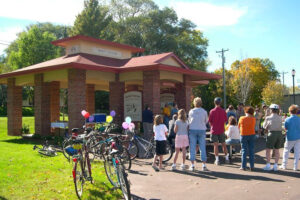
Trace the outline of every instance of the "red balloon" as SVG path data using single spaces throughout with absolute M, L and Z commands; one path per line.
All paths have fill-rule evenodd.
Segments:
M 86 112 L 84 116 L 85 119 L 86 117 L 86 119 L 90 117 L 90 116 L 89 112 Z

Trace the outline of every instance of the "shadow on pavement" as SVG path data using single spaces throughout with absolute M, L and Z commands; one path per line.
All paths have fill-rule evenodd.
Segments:
M 147 172 L 145 171 L 139 171 L 133 170 L 129 170 L 129 173 L 134 174 L 145 176 L 149 176 L 148 175 L 147 173 L 141 173 L 143 172 Z

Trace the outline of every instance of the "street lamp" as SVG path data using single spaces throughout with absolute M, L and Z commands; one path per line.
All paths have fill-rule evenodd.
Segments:
M 293 99 L 295 105 L 295 88 L 294 81 L 295 73 L 296 73 L 295 69 L 292 70 L 293 84 Z

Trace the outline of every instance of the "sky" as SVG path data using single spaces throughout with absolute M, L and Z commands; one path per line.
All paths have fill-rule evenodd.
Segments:
M 300 1 L 296 0 L 187 0 L 153 0 L 162 8 L 166 6 L 171 7 L 176 11 L 179 18 L 185 18 L 191 20 L 209 41 L 208 52 L 208 58 L 211 64 L 208 67 L 207 71 L 212 72 L 222 66 L 221 57 L 215 52 L 223 49 L 230 49 L 225 53 L 226 61 L 225 66 L 228 70 L 231 64 L 236 60 L 258 57 L 259 58 L 268 58 L 275 63 L 275 67 L 280 73 L 285 72 L 285 85 L 292 86 L 292 78 L 291 73 L 292 69 L 296 69 L 295 84 L 300 86 L 300 64 L 298 60 L 300 56 Z M 55 24 L 73 25 L 76 16 L 83 8 L 83 0 L 0 0 L 0 55 L 7 46 L 7 44 L 17 38 L 17 33 L 23 30 L 30 24 L 38 22 L 51 22 Z

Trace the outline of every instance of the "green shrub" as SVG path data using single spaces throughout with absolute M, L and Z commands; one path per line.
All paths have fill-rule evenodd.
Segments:
M 30 132 L 29 125 L 23 124 L 22 128 L 21 129 L 21 133 L 24 134 L 29 134 Z
M 7 116 L 7 107 L 2 107 L 4 106 L 0 107 L 0 116 Z
M 23 107 L 22 110 L 22 115 L 25 116 L 34 116 L 34 111 L 33 107 Z

